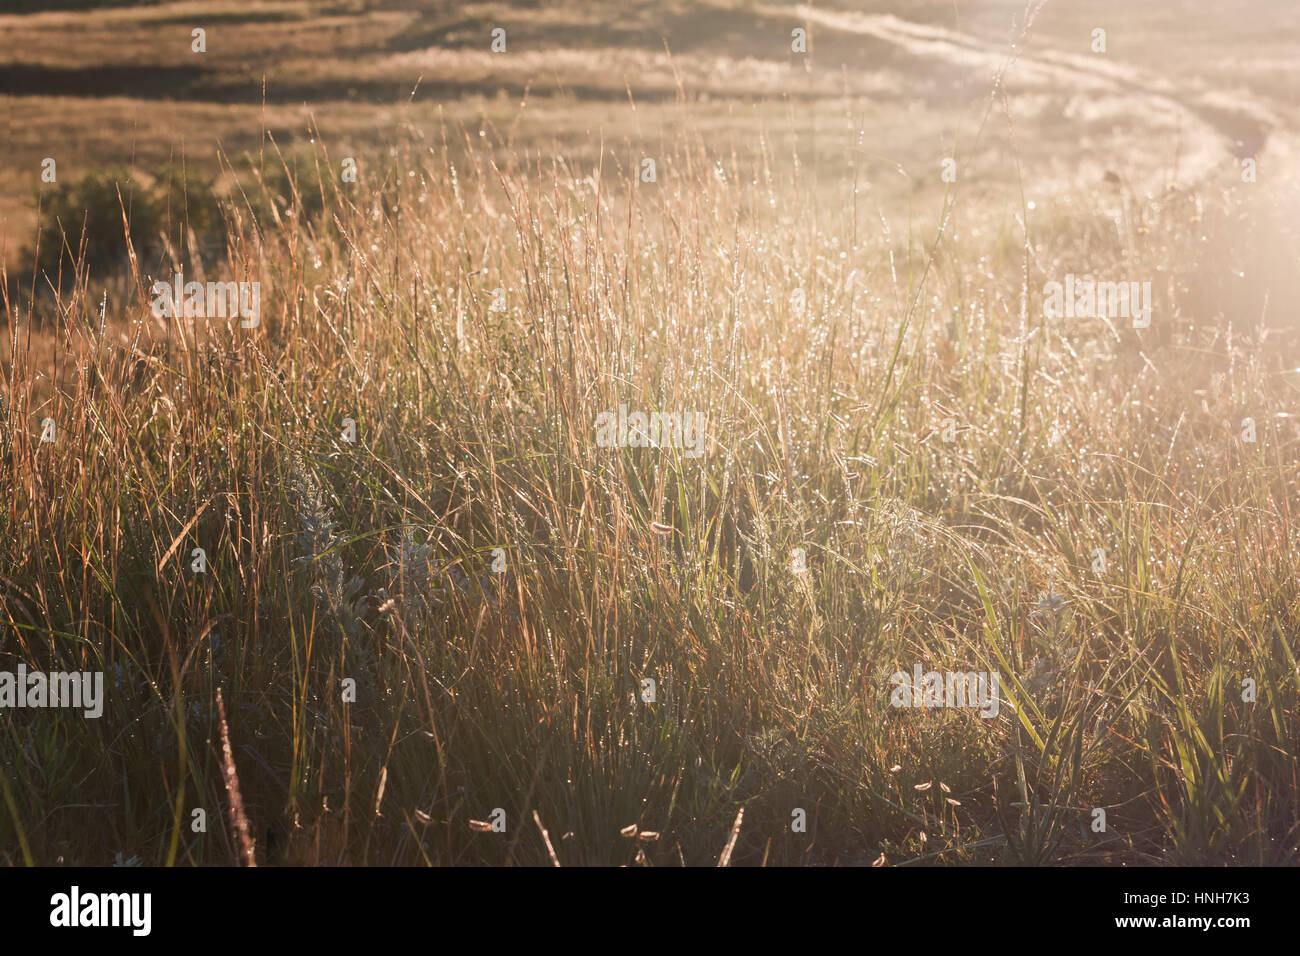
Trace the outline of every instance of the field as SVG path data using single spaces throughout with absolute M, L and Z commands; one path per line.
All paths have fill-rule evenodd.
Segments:
M 1300 150 L 1300 13 L 1263 0 L 1063 3 L 844 0 L 812 7 L 740 2 L 471 4 L 401 0 L 15 3 L 0 18 L 0 96 L 7 118 L 0 186 L 0 861 L 9 864 L 277 865 L 1272 865 L 1300 863 Z M 102 714 L 6 698 L 5 674 L 101 674 Z M 257 306 L 213 292 L 257 283 Z

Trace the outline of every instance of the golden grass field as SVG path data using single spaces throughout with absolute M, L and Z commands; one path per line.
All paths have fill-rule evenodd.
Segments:
M 649 865 L 1178 864 L 1267 865 L 1300 863 L 1300 430 L 1298 14 L 1261 0 L 1213 4 L 947 2 L 476 4 L 375 0 L 106 4 L 70 2 L 0 15 L 0 94 L 7 120 L 0 193 L 4 345 L 0 353 L 0 670 L 102 672 L 104 713 L 13 707 L 0 715 L 0 859 L 7 863 Z M 893 675 L 915 669 L 1000 675 L 996 715 L 960 707 L 897 707 Z M 1053 315 L 1046 290 L 1069 277 L 1150 284 L 1150 325 L 1112 314 Z M 259 282 L 260 316 L 157 315 L 154 281 Z M 703 415 L 701 455 L 672 440 L 608 448 L 598 423 L 620 409 Z

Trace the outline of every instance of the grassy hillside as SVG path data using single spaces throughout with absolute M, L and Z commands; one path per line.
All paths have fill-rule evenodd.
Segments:
M 76 23 L 124 87 L 18 92 L 12 215 L 0 369 L 0 670 L 103 671 L 105 713 L 11 708 L 0 722 L 0 859 L 7 863 L 260 863 L 713 865 L 733 835 L 735 865 L 1300 863 L 1300 602 L 1297 290 L 1293 110 L 1260 56 L 1257 96 L 1231 102 L 1208 64 L 1172 65 L 1185 51 L 1095 61 L 1057 46 L 1073 21 L 1046 8 L 1014 66 L 993 30 L 1001 5 L 955 22 L 950 3 L 851 11 L 826 8 L 813 66 L 791 58 L 787 23 L 758 5 L 723 9 L 530 7 L 516 11 L 504 66 L 473 45 L 498 8 L 282 3 L 207 17 L 272 54 L 281 83 L 321 84 L 322 101 L 245 98 L 226 67 L 138 90 L 132 71 L 191 69 L 149 40 L 168 22 L 188 41 L 185 4 L 100 7 Z M 231 316 L 157 316 L 154 281 L 258 281 L 262 308 L 252 328 Z M 1151 284 L 1151 318 L 1049 315 L 1048 284 L 1072 276 Z M 997 711 L 895 706 L 895 673 L 998 673 Z M 607 446 L 600 422 L 620 410 L 702 415 L 702 455 L 674 440 Z M 43 12 L 0 34 L 10 68 L 31 79 L 78 68 L 38 35 L 73 23 Z M 54 184 L 37 184 L 46 130 L 62 122 L 74 148 Z M 367 102 L 416 73 L 438 92 Z M 826 66 L 827 49 L 874 58 L 857 73 Z M 252 849 L 241 848 L 231 787 L 239 791 Z M 155 123 L 125 136 L 127 114 Z

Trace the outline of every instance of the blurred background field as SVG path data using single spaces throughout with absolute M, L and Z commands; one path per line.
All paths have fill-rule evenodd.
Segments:
M 1047 193 L 1112 170 L 1137 184 L 1198 179 L 1226 156 L 1252 156 L 1293 167 L 1298 94 L 1295 38 L 1300 12 L 1290 5 L 1239 0 L 1210 4 L 1181 0 L 1134 7 L 1123 0 L 1043 5 L 1022 37 L 1027 7 L 1017 0 L 790 5 L 747 3 L 452 4 L 399 0 L 249 0 L 237 3 L 54 3 L 0 16 L 0 107 L 5 115 L 5 163 L 0 175 L 0 210 L 9 265 L 32 223 L 38 162 L 55 154 L 64 184 L 107 165 L 130 165 L 142 178 L 218 178 L 218 155 L 260 151 L 270 136 L 285 150 L 321 136 L 338 155 L 359 154 L 406 134 L 435 138 L 450 129 L 487 137 L 507 164 L 527 154 L 593 163 L 603 147 L 622 160 L 632 146 L 651 155 L 666 134 L 691 128 L 718 151 L 754 152 L 765 139 L 778 159 L 798 154 L 829 178 L 853 171 L 875 198 L 935 188 L 939 160 L 958 154 L 970 189 L 993 188 L 1009 181 L 1013 151 L 1031 191 Z M 1004 120 L 982 129 L 993 80 L 1019 36 L 1018 63 L 1003 78 L 1018 133 L 1013 147 Z M 791 29 L 809 31 L 809 55 L 791 53 Z M 198 25 L 210 32 L 206 53 L 192 53 L 190 33 Z M 1091 30 L 1109 28 L 1107 54 L 1091 53 Z M 491 29 L 507 30 L 507 53 L 490 52 Z

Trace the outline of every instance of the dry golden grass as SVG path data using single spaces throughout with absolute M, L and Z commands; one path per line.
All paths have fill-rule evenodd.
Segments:
M 324 193 L 325 212 L 234 223 L 228 275 L 251 270 L 267 290 L 260 328 L 199 319 L 156 326 L 143 295 L 127 309 L 133 331 L 156 327 L 137 355 L 118 345 L 86 294 L 72 291 L 60 303 L 53 371 L 24 346 L 25 319 L 10 313 L 3 553 L 4 656 L 53 669 L 106 669 L 112 689 L 102 721 L 27 711 L 5 725 L 15 811 L 0 822 L 8 847 L 19 830 L 35 859 L 235 860 L 228 835 L 189 833 L 189 809 L 223 807 L 211 701 L 224 686 L 244 802 L 266 862 L 548 862 L 527 815 L 539 811 L 562 863 L 714 861 L 743 805 L 736 862 L 1048 860 L 1294 861 L 1296 832 L 1295 337 L 1233 292 L 1234 264 L 1271 221 L 1232 192 L 1121 198 L 1122 218 L 1098 214 L 1109 199 L 1084 191 L 1031 214 L 1026 276 L 1025 237 L 981 228 L 987 209 L 950 215 L 943 240 L 861 215 L 852 196 L 757 163 L 747 168 L 683 141 L 645 184 L 627 167 L 576 175 L 560 164 L 500 175 L 473 143 L 454 157 L 419 133 L 387 167 L 376 159 L 358 184 L 298 181 L 298 194 Z M 1042 319 L 1041 282 L 1082 268 L 1161 278 L 1152 330 L 1114 334 L 1103 321 Z M 959 711 L 902 712 L 889 707 L 889 674 L 918 662 L 937 669 L 1000 670 L 1007 699 L 996 721 Z M 619 406 L 705 413 L 709 454 L 596 446 L 595 417 Z M 631 822 L 664 838 L 631 848 L 618 833 Z M 505 810 L 506 834 L 472 832 L 497 808 Z M 1088 808 L 1109 807 L 1107 834 L 1088 831 Z M 43 417 L 60 423 L 55 445 L 37 443 Z M 1067 597 L 1063 611 L 1035 611 L 1048 590 Z M 209 573 L 189 572 L 191 548 L 206 549 Z M 1241 417 L 1257 420 L 1257 443 L 1239 440 Z M 808 810 L 808 834 L 790 832 L 793 809 Z M 58 384 L 39 402 L 34 384 L 43 370 Z M 790 572 L 792 549 L 805 548 L 809 571 Z M 360 423 L 357 444 L 340 438 L 345 417 Z M 1240 700 L 1245 677 L 1257 681 L 1258 702 Z M 954 444 L 939 437 L 946 417 L 960 426 Z M 506 311 L 491 312 L 492 289 L 506 289 Z M 1282 220 L 1269 241 L 1295 241 Z M 1222 244 L 1207 256 L 1199 231 Z

